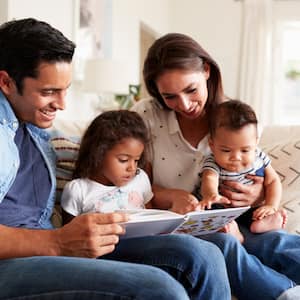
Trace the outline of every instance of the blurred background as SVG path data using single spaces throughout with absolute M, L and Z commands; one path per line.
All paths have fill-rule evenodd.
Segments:
M 77 43 L 74 65 L 74 74 L 73 83 L 68 95 L 67 109 L 59 114 L 60 119 L 90 119 L 101 110 L 122 107 L 129 107 L 131 102 L 147 96 L 141 75 L 142 65 L 148 48 L 155 39 L 168 32 L 180 32 L 192 36 L 206 49 L 219 64 L 222 72 L 225 93 L 230 97 L 240 99 L 250 104 L 255 108 L 263 125 L 280 124 L 300 124 L 300 0 L 119 0 L 25 0 L 0 0 L 0 22 L 27 17 L 33 17 L 48 22 L 59 29 L 68 37 Z

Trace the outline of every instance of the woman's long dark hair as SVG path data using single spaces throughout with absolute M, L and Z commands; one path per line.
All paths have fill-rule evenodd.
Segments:
M 210 114 L 211 110 L 219 103 L 224 101 L 225 97 L 223 91 L 221 73 L 218 65 L 211 57 L 197 42 L 187 35 L 176 33 L 169 33 L 158 39 L 157 39 L 149 49 L 144 63 L 143 74 L 146 87 L 150 95 L 157 99 L 166 109 L 166 106 L 158 90 L 156 83 L 157 78 L 165 72 L 169 70 L 180 69 L 194 71 L 204 71 L 206 63 L 210 68 L 210 75 L 207 81 L 208 97 L 205 107 L 206 112 Z

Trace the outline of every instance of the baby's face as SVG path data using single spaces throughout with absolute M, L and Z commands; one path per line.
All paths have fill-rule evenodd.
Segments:
M 233 172 L 240 172 L 250 167 L 255 159 L 255 152 L 258 142 L 256 125 L 250 124 L 238 130 L 233 130 L 222 127 L 217 129 L 214 137 L 210 141 L 210 146 L 213 153 L 216 161 L 218 165 L 228 171 Z

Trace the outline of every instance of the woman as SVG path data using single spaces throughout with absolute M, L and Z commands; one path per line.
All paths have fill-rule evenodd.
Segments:
M 199 200 L 193 195 L 199 181 L 199 169 L 204 155 L 208 153 L 207 135 L 208 131 L 208 122 L 212 109 L 219 103 L 227 100 L 223 92 L 221 75 L 218 65 L 198 43 L 186 35 L 174 33 L 166 35 L 155 41 L 150 48 L 145 61 L 143 73 L 146 86 L 149 93 L 153 98 L 140 101 L 132 109 L 139 112 L 147 124 L 151 134 L 151 146 L 149 150 L 150 170 L 152 176 L 154 197 L 153 203 L 157 208 L 171 209 L 177 212 L 184 213 L 196 209 Z M 245 232 L 245 246 L 248 251 L 256 256 L 248 255 L 243 246 L 233 236 L 220 233 L 202 237 L 216 244 L 223 252 L 225 258 L 233 292 L 239 299 L 286 299 L 297 290 L 299 294 L 300 271 L 299 267 L 300 259 L 300 237 L 277 231 L 259 235 L 255 235 Z M 221 192 L 231 200 L 232 206 L 238 206 L 253 205 L 262 199 L 262 178 L 251 176 L 254 182 L 250 187 L 234 182 L 228 182 Z M 293 257 L 288 257 L 283 253 L 290 252 L 291 245 L 294 252 Z M 261 239 L 264 245 L 263 250 Z

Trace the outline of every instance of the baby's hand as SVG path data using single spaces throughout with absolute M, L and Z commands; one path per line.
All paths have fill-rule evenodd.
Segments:
M 262 219 L 267 216 L 274 214 L 277 210 L 274 206 L 270 205 L 264 205 L 256 209 L 253 213 L 252 219 L 254 220 L 258 220 Z
M 227 198 L 221 195 L 217 194 L 213 194 L 208 197 L 201 200 L 198 205 L 198 209 L 201 210 L 207 209 L 211 209 L 212 204 L 218 203 L 221 204 L 230 204 L 230 200 Z

